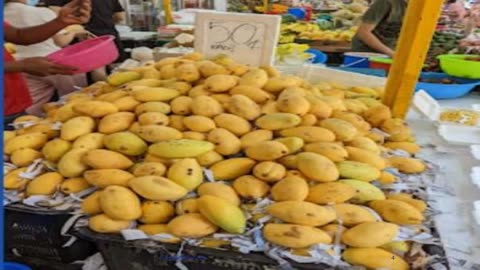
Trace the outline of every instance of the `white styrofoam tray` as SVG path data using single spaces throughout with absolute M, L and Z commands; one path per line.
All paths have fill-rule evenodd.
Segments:
M 471 172 L 470 176 L 472 180 L 472 183 L 476 185 L 480 188 L 480 167 L 473 167 L 471 171 Z
M 480 224 L 480 201 L 475 201 L 474 203 L 474 207 L 473 214 L 476 221 L 479 226 Z
M 419 90 L 421 91 L 416 92 L 414 96 L 413 103 L 418 111 L 419 111 L 431 120 L 438 124 L 442 124 L 455 125 L 466 126 L 459 123 L 455 123 L 442 121 L 440 119 L 440 114 L 446 111 L 457 110 L 463 110 L 472 111 L 480 114 L 480 104 L 475 104 L 471 106 L 471 108 L 447 107 L 441 107 L 439 103 L 432 97 L 426 92 L 423 90 Z M 478 121 L 476 126 L 480 126 L 480 121 Z
M 475 159 L 480 160 L 480 145 L 471 145 L 471 151 L 472 155 Z
M 438 132 L 440 136 L 448 142 L 452 144 L 463 145 L 469 145 L 480 144 L 480 127 L 474 127 L 459 125 L 446 124 L 438 126 Z

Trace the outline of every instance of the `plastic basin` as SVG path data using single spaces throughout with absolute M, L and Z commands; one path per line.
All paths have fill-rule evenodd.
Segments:
M 476 57 L 472 55 L 457 55 L 451 54 L 453 55 L 441 55 L 436 58 L 440 60 L 440 65 L 443 71 L 444 72 L 449 75 L 461 78 L 474 79 L 480 79 L 480 62 L 475 61 L 465 60 L 465 58 L 470 57 Z
M 345 67 L 364 68 L 369 68 L 369 58 L 374 57 L 388 57 L 380 54 L 372 53 L 352 52 L 350 53 L 345 53 L 344 58 L 343 66 Z
M 294 16 L 299 20 L 303 20 L 304 19 L 306 15 L 306 11 L 302 8 L 289 8 L 288 10 L 288 14 L 290 14 Z
M 467 94 L 473 90 L 476 86 L 480 85 L 480 80 L 472 80 L 460 78 L 456 78 L 443 73 L 422 73 L 421 76 L 422 79 L 450 79 L 455 80 L 456 84 L 444 84 L 436 83 L 418 82 L 416 86 L 416 90 L 423 90 L 436 99 L 453 99 L 458 98 Z
M 64 48 L 47 56 L 48 59 L 55 63 L 70 66 L 76 67 L 77 69 L 75 73 L 86 73 L 112 63 L 118 58 L 119 54 L 114 41 L 115 37 L 110 35 L 106 36 L 102 36 L 97 38 L 86 40 Z
M 324 53 L 318 50 L 314 49 L 308 49 L 306 52 L 311 54 L 315 56 L 312 63 L 314 63 L 323 64 L 327 62 L 328 58 L 328 56 Z
M 12 263 L 7 262 L 3 263 L 3 269 L 6 270 L 31 270 L 31 268 L 27 266 L 20 264 L 16 263 Z

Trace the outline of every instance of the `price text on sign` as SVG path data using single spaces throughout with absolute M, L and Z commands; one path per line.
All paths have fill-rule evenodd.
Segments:
M 195 49 L 209 57 L 224 54 L 231 56 L 235 60 L 246 64 L 255 65 L 269 65 L 273 63 L 274 49 L 278 35 L 280 22 L 280 18 L 276 16 L 233 14 L 229 14 L 214 12 L 201 12 L 196 15 L 196 32 Z

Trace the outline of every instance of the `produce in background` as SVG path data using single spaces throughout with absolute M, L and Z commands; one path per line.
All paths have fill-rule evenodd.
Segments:
M 306 52 L 310 47 L 306 44 L 287 43 L 289 44 L 282 44 L 277 46 L 276 51 L 276 59 L 277 63 L 284 63 L 286 59 L 297 59 L 302 62 L 304 62 L 308 60 L 308 59 L 312 57 L 312 55 Z
M 320 25 L 316 23 L 302 22 L 297 22 L 299 23 L 282 24 L 281 30 L 280 43 L 283 43 L 291 39 L 294 34 L 296 39 L 318 40 L 329 41 L 343 41 L 350 42 L 357 31 L 357 27 L 350 27 L 345 30 L 341 29 L 331 30 L 322 30 Z M 332 24 L 327 27 L 324 22 L 322 25 L 326 28 L 333 28 Z
M 177 243 L 183 238 L 205 238 L 216 232 L 243 234 L 254 224 L 266 223 L 261 233 L 268 242 L 289 249 L 294 253 L 317 244 L 330 244 L 338 240 L 347 246 L 342 258 L 348 263 L 373 268 L 390 268 L 394 256 L 396 269 L 407 269 L 406 257 L 394 254 L 387 247 L 396 238 L 398 226 L 421 223 L 424 219 L 422 202 L 406 194 L 402 196 L 386 195 L 381 188 L 396 181 L 395 176 L 384 170 L 393 167 L 404 173 L 421 173 L 427 168 L 421 160 L 404 157 L 385 157 L 386 151 L 382 144 L 387 141 L 389 149 L 418 149 L 409 127 L 401 119 L 392 119 L 389 108 L 380 104 L 381 91 L 364 87 L 351 87 L 325 82 L 314 85 L 297 76 L 280 74 L 274 67 L 248 67 L 223 56 L 208 60 L 195 52 L 178 58 L 166 58 L 136 71 L 122 72 L 111 75 L 106 82 L 98 82 L 65 98 L 65 104 L 47 104 L 45 119 L 25 115 L 15 120 L 16 125 L 28 122 L 28 127 L 5 132 L 4 153 L 18 168 L 7 171 L 4 178 L 4 186 L 7 190 L 26 191 L 25 196 L 40 194 L 54 194 L 58 189 L 67 194 L 93 187 L 99 188 L 83 200 L 82 210 L 90 216 L 89 228 L 100 233 L 117 233 L 130 227 L 133 221 L 140 222 L 138 228 L 148 234 L 169 233 L 172 237 L 162 241 Z M 44 157 L 50 164 L 30 180 L 23 174 L 34 161 Z M 265 199 L 273 200 L 259 213 L 256 204 Z M 344 236 L 336 240 L 335 228 L 343 228 Z M 267 213 L 276 219 L 264 219 Z M 386 222 L 377 222 L 379 217 Z

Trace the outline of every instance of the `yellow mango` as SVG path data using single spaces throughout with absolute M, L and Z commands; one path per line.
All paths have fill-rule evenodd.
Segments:
M 63 155 L 59 161 L 57 167 L 59 173 L 65 177 L 77 177 L 82 175 L 82 173 L 88 169 L 88 165 L 83 160 L 84 157 L 88 151 L 88 150 L 77 148 L 79 149 L 74 148 Z
M 342 257 L 345 261 L 353 265 L 357 265 L 365 267 L 371 269 L 378 269 L 401 270 L 406 270 L 410 269 L 409 264 L 400 257 L 382 249 L 378 248 L 349 248 L 343 252 Z
M 383 191 L 368 182 L 350 179 L 345 179 L 338 182 L 341 183 L 346 184 L 350 186 L 356 191 L 355 196 L 351 198 L 351 202 L 361 204 L 371 201 L 376 200 L 384 200 L 385 198 Z
M 53 195 L 58 189 L 63 180 L 64 179 L 62 175 L 56 172 L 47 172 L 49 173 L 42 174 L 29 182 L 26 188 L 26 196 L 39 195 Z
M 279 113 L 279 112 L 276 105 L 276 101 L 272 100 L 271 100 L 262 105 L 261 109 L 261 113 L 264 114 L 268 114 Z
M 380 176 L 378 180 L 381 184 L 386 185 L 394 183 L 396 181 L 396 177 L 392 174 L 388 172 L 384 171 L 382 171 Z
M 149 147 L 149 153 L 161 158 L 185 158 L 196 157 L 200 155 L 213 150 L 215 145 L 209 142 L 183 139 L 181 140 L 173 140 L 161 142 L 154 144 Z
M 205 237 L 214 233 L 218 230 L 218 227 L 202 215 L 198 213 L 192 213 L 181 215 L 176 217 L 168 223 L 167 227 L 169 232 L 178 237 L 189 238 L 200 238 Z
M 325 225 L 320 227 L 320 229 L 326 232 L 335 241 L 337 240 L 340 241 L 340 240 L 336 238 L 343 236 L 342 235 L 347 229 L 347 228 L 339 224 L 330 223 L 332 224 Z
M 418 209 L 411 205 L 403 201 L 387 199 L 387 200 L 374 201 L 370 203 L 370 207 L 376 211 L 384 220 L 397 224 L 401 225 L 420 224 L 424 221 L 424 217 Z
M 214 165 L 214 164 L 223 160 L 223 156 L 218 153 L 214 151 L 210 151 L 196 157 L 197 162 L 202 166 L 207 167 Z
M 363 114 L 368 108 L 365 104 L 358 100 L 354 99 L 345 99 L 344 102 L 347 109 L 347 111 L 357 114 Z
M 405 202 L 411 205 L 421 212 L 423 213 L 427 208 L 427 204 L 423 201 L 418 199 L 414 199 L 412 195 L 413 194 L 401 193 L 393 193 L 395 194 L 391 194 L 387 195 L 387 198 L 391 200 L 396 200 Z
M 321 155 L 314 153 L 304 152 L 297 155 L 298 163 L 298 169 L 307 177 L 312 180 L 322 182 L 328 182 L 337 180 L 339 177 L 339 172 L 335 165 L 332 161 L 325 157 Z
M 384 144 L 385 147 L 394 150 L 402 150 L 407 152 L 413 155 L 418 153 L 421 149 L 419 145 L 415 143 L 411 142 L 388 142 Z
M 73 111 L 73 107 L 74 103 L 70 103 L 72 102 L 65 104 L 65 105 L 60 107 L 55 113 L 53 118 L 57 121 L 64 122 L 68 121 L 69 120 L 79 115 L 77 113 Z
M 296 94 L 291 94 L 293 95 L 280 96 L 277 100 L 276 104 L 277 108 L 280 112 L 296 114 L 297 115 L 304 115 L 308 113 L 310 109 L 310 102 L 304 97 L 300 95 Z
M 104 188 L 108 186 L 113 185 L 128 186 L 128 181 L 134 177 L 132 174 L 126 171 L 118 169 L 99 169 L 95 170 L 89 170 L 84 172 L 83 176 L 88 183 L 92 185 L 100 188 Z
M 373 222 L 377 221 L 375 216 L 368 210 L 364 207 L 357 205 L 345 203 L 335 204 L 331 206 L 335 211 L 337 215 L 337 219 L 342 222 L 340 223 L 347 227 L 355 226 L 355 225 L 367 222 Z
M 290 248 L 307 248 L 313 245 L 318 244 L 330 244 L 332 240 L 330 236 L 325 232 L 319 229 L 309 226 L 298 225 L 288 224 L 267 224 L 263 229 L 263 235 L 265 239 L 274 244 Z
M 271 161 L 282 157 L 289 154 L 289 149 L 283 144 L 277 141 L 263 141 L 265 142 L 260 142 L 253 145 L 245 149 L 245 155 L 255 160 L 262 161 Z
M 236 154 L 241 151 L 241 142 L 239 138 L 229 131 L 225 129 L 221 128 L 216 128 L 209 132 L 207 139 L 211 143 L 215 144 L 215 151 L 221 154 L 226 156 L 228 155 L 232 155 Z
M 175 129 L 180 132 L 188 130 L 186 129 L 188 128 L 184 125 L 183 120 L 186 117 L 179 115 L 170 115 L 169 118 L 169 124 L 168 126 Z
M 212 95 L 212 92 L 207 91 L 205 85 L 203 84 L 201 84 L 194 87 L 190 90 L 189 89 L 188 95 L 189 97 L 194 98 L 202 96 L 208 96 Z M 218 102 L 215 98 L 214 100 Z
M 165 233 L 165 234 L 169 233 L 167 226 L 167 224 L 142 224 L 137 227 L 137 229 L 143 231 L 145 234 L 150 235 L 154 235 L 161 234 Z M 177 241 L 181 241 L 180 239 L 176 239 Z
M 177 202 L 175 206 L 177 216 L 178 215 L 182 215 L 190 213 L 199 213 L 197 198 L 188 198 Z
M 67 121 L 62 125 L 61 130 L 60 138 L 66 141 L 73 141 L 83 135 L 93 132 L 95 125 L 95 121 L 91 117 L 85 116 L 79 116 L 71 119 Z
M 197 63 L 198 67 L 198 68 L 203 77 L 209 77 L 215 75 L 222 74 L 224 75 L 229 74 L 229 71 L 224 67 L 218 64 L 211 61 L 202 61 Z
M 269 192 L 270 186 L 264 182 L 250 175 L 246 175 L 238 178 L 233 182 L 233 187 L 238 194 L 242 197 L 248 199 L 257 199 L 265 197 Z
M 421 173 L 425 171 L 426 170 L 426 166 L 424 162 L 422 160 L 413 158 L 403 157 L 395 156 L 397 157 L 391 157 L 387 159 L 387 163 L 392 167 L 398 169 L 400 172 L 408 174 L 412 174 Z
M 241 136 L 249 132 L 250 132 L 251 128 L 252 128 L 250 123 L 246 120 L 236 115 L 223 113 L 218 115 L 213 119 L 217 127 L 225 129 L 237 136 Z
M 348 152 L 341 145 L 336 143 L 322 142 L 316 142 L 318 143 L 313 143 L 307 144 L 304 148 L 306 152 L 310 152 L 319 154 L 326 157 L 331 160 L 331 161 L 336 162 L 344 161 L 348 156 Z
M 191 110 L 194 115 L 199 115 L 207 117 L 212 118 L 217 115 L 223 113 L 223 108 L 221 104 L 216 100 L 211 97 L 207 96 L 197 96 L 199 97 L 194 97 L 190 106 Z
M 128 184 L 136 193 L 145 198 L 150 200 L 163 201 L 169 200 L 170 201 L 175 201 L 181 198 L 187 194 L 188 190 L 172 181 L 166 178 L 158 176 L 144 176 L 142 177 L 137 177 L 130 180 Z
M 223 94 L 212 94 L 211 97 L 216 100 L 220 103 L 223 109 L 227 109 L 228 108 L 228 104 L 230 100 L 230 95 L 221 93 Z
M 258 117 L 260 116 L 261 112 L 259 105 L 249 98 L 243 95 L 233 95 L 230 100 L 228 104 L 228 108 L 227 110 L 231 113 L 238 116 L 250 121 L 254 120 Z
M 135 114 L 128 112 L 118 112 L 116 113 L 110 114 L 102 118 L 99 123 L 98 128 L 98 132 L 106 134 L 110 134 L 126 130 L 131 126 L 135 119 Z
M 390 242 L 379 247 L 380 248 L 397 255 L 402 256 L 407 253 L 410 249 L 410 244 L 404 241 L 392 241 L 394 242 Z
M 371 165 L 364 163 L 353 161 L 343 161 L 336 164 L 341 177 L 348 179 L 355 179 L 363 181 L 370 182 L 379 178 L 381 174 L 381 171 L 375 167 Z
M 54 139 L 46 143 L 42 149 L 42 153 L 45 159 L 49 161 L 54 163 L 58 162 L 63 155 L 70 150 L 72 146 L 70 142 L 60 139 Z
M 358 133 L 365 133 L 365 132 L 370 130 L 371 128 L 370 124 L 363 119 L 360 115 L 353 113 L 345 112 L 341 112 L 335 111 L 332 116 L 333 118 L 343 120 L 350 123 L 352 125 L 358 130 Z
M 254 68 L 242 75 L 242 76 L 238 82 L 239 85 L 246 85 L 261 88 L 266 84 L 269 78 L 267 72 L 262 69 L 256 68 Z
M 107 79 L 107 83 L 113 86 L 118 86 L 134 81 L 141 79 L 141 74 L 137 72 L 131 71 L 127 71 L 123 72 L 120 72 L 111 74 Z
M 389 108 L 387 106 L 383 105 L 379 105 L 370 108 L 366 111 L 363 113 L 364 119 L 372 125 L 372 127 L 378 127 L 382 125 L 384 121 L 385 121 L 392 118 L 391 112 Z
M 336 215 L 335 211 L 329 208 L 322 206 L 317 205 L 313 203 L 308 202 L 296 201 L 285 201 L 281 202 L 278 202 L 268 206 L 267 209 L 267 213 L 285 222 L 290 223 L 302 225 L 315 226 L 321 226 L 329 223 L 336 219 Z
M 104 143 L 106 147 L 110 150 L 121 153 L 125 155 L 132 156 L 137 156 L 141 155 L 147 151 L 148 147 L 146 143 L 140 138 L 136 135 L 130 132 L 119 132 L 104 136 Z
M 257 164 L 253 169 L 253 175 L 258 178 L 264 181 L 269 182 L 275 182 L 279 181 L 284 178 L 286 174 L 286 170 L 284 166 L 278 163 L 270 161 L 265 161 Z
M 16 136 L 16 132 L 14 131 L 10 131 L 6 130 L 8 131 L 3 131 L 3 135 L 4 143 L 10 139 L 14 138 Z
M 243 135 L 240 139 L 242 148 L 244 149 L 253 145 L 259 142 L 272 140 L 273 136 L 273 132 L 269 130 L 258 129 L 260 130 L 255 130 Z
M 200 79 L 201 74 L 200 73 L 196 66 L 192 63 L 186 63 L 179 65 L 176 69 L 176 78 L 182 81 L 190 82 L 194 82 Z
M 191 131 L 184 131 L 186 132 L 182 132 L 183 138 L 186 139 L 197 140 L 202 141 L 206 140 L 206 135 L 203 133 Z
M 278 77 L 280 76 L 280 72 L 273 66 L 261 66 L 260 68 L 266 71 L 269 77 L 269 78 Z
M 335 134 L 329 130 L 321 127 L 313 127 L 308 126 L 304 127 L 298 127 L 286 129 L 280 131 L 280 135 L 284 137 L 298 137 L 303 139 L 306 143 L 319 142 L 331 142 L 335 141 Z
M 161 176 L 165 175 L 166 170 L 167 170 L 165 165 L 161 163 L 157 162 L 142 162 L 134 165 L 131 170 L 132 174 L 136 177 L 146 176 L 151 175 Z
M 157 112 L 165 114 L 169 114 L 171 112 L 171 108 L 169 104 L 162 102 L 146 102 L 144 103 L 139 105 L 135 107 L 135 111 L 136 115 L 140 115 L 147 112 Z
M 348 122 L 344 120 L 334 118 L 330 118 L 320 121 L 319 125 L 322 127 L 327 129 L 331 131 L 335 134 L 335 138 L 339 141 L 351 141 L 357 136 L 358 132 L 357 128 Z
M 101 193 L 99 198 L 100 206 L 103 212 L 109 217 L 116 220 L 135 220 L 141 217 L 142 213 L 142 210 L 140 201 L 136 194 L 126 187 L 113 185 L 105 188 Z
M 103 101 L 97 101 L 91 100 L 93 101 L 86 101 L 77 103 L 73 105 L 73 111 L 81 115 L 85 115 L 94 118 L 104 117 L 104 116 L 118 112 L 118 108 L 113 104 L 109 102 Z
M 103 144 L 104 136 L 106 135 L 99 133 L 91 133 L 80 136 L 73 143 L 72 148 L 77 149 L 75 148 L 87 150 L 100 149 L 104 147 L 104 142 Z
M 179 96 L 172 100 L 170 103 L 171 108 L 173 113 L 179 115 L 189 115 L 191 112 L 191 105 L 193 101 L 194 100 L 190 97 L 186 96 Z
M 93 149 L 95 150 L 90 150 L 84 155 L 83 160 L 86 164 L 93 168 L 98 169 L 126 169 L 133 165 L 133 163 L 130 159 L 123 155 L 119 153 L 113 151 L 100 149 Z
M 184 159 L 181 159 L 173 163 L 168 170 L 167 177 L 171 180 L 189 190 L 193 190 L 203 182 L 203 172 L 202 168 L 194 158 L 188 158 Z
M 162 66 L 159 70 L 161 79 L 166 80 L 170 79 L 174 79 L 176 76 L 176 69 L 174 64 L 169 64 Z
M 272 198 L 276 201 L 302 201 L 306 199 L 308 195 L 309 191 L 309 187 L 307 183 L 303 178 L 296 176 L 288 176 L 276 183 L 275 183 L 271 190 Z
M 237 206 L 240 204 L 240 200 L 237 194 L 234 189 L 230 186 L 222 183 L 214 183 L 209 182 L 201 184 L 198 188 L 197 193 L 201 196 L 206 195 L 210 195 L 221 198 L 230 203 Z
M 40 133 L 30 133 L 28 134 L 20 135 L 10 139 L 5 143 L 4 148 L 4 153 L 8 155 L 12 154 L 15 151 L 21 149 L 28 148 L 36 150 L 41 149 L 46 143 L 48 138 L 46 134 Z
M 158 102 L 169 101 L 181 94 L 176 90 L 162 87 L 150 87 L 140 86 L 136 86 L 132 88 L 131 95 L 137 100 L 141 102 Z
M 4 176 L 3 183 L 4 188 L 8 190 L 16 189 L 19 190 L 24 188 L 25 186 L 29 181 L 29 180 L 20 176 L 21 173 L 25 172 L 27 168 L 19 168 L 13 170 L 9 172 Z
M 348 159 L 352 161 L 355 161 L 371 165 L 375 167 L 380 170 L 384 169 L 386 167 L 386 163 L 384 159 L 380 156 L 377 154 L 375 154 L 370 151 L 354 147 L 348 146 L 344 148 L 347 150 L 348 154 Z
M 264 90 L 269 92 L 276 93 L 280 92 L 285 89 L 285 88 L 290 87 L 298 86 L 299 84 L 298 79 L 293 76 L 288 75 L 284 75 L 284 76 L 269 78 L 267 82 L 263 87 Z
M 96 97 L 96 100 L 111 102 L 126 96 L 129 95 L 129 92 L 124 89 L 119 89 L 121 90 L 115 90 L 115 91 L 103 94 Z
M 164 201 L 144 201 L 141 206 L 142 214 L 139 221 L 145 224 L 150 224 L 165 223 L 169 221 L 174 217 L 175 213 L 173 205 L 171 203 Z
M 91 187 L 89 183 L 83 178 L 82 177 L 78 177 L 76 178 L 71 178 L 67 179 L 60 185 L 60 189 L 64 194 L 68 194 L 75 193 L 82 191 Z
M 273 96 L 269 93 L 259 88 L 253 86 L 245 85 L 240 85 L 231 89 L 229 92 L 230 95 L 243 95 L 249 98 L 258 104 L 263 104 L 273 99 Z
M 381 151 L 378 145 L 371 139 L 367 137 L 357 137 L 352 140 L 353 141 L 348 142 L 348 146 L 350 146 L 369 151 L 377 155 L 381 155 Z
M 329 183 L 324 183 L 318 184 L 309 188 L 309 192 L 307 197 L 305 200 L 312 203 L 321 204 L 342 203 L 347 201 L 354 197 L 356 190 L 350 186 L 346 184 L 337 182 L 333 182 Z
M 271 130 L 281 130 L 297 126 L 301 123 L 301 119 L 299 116 L 292 113 L 269 113 L 271 114 L 266 114 L 258 118 L 255 122 L 256 126 L 262 129 Z
M 153 143 L 172 140 L 177 140 L 182 138 L 182 133 L 179 131 L 173 128 L 165 126 L 151 125 L 144 125 L 146 126 L 141 126 L 136 133 L 139 136 L 143 139 L 148 142 Z
M 184 124 L 189 130 L 197 132 L 208 132 L 216 128 L 215 122 L 211 119 L 207 117 L 203 116 L 193 115 L 195 116 L 189 116 L 184 118 L 183 121 Z
M 237 85 L 239 80 L 238 81 L 238 77 L 230 75 L 226 75 L 218 74 L 219 75 L 214 75 L 209 77 L 206 79 L 204 84 L 206 88 L 207 91 L 216 92 L 214 93 L 222 92 L 226 92 Z
M 236 234 L 240 234 L 244 233 L 246 226 L 246 219 L 241 209 L 235 205 L 219 197 L 214 196 L 210 195 L 202 195 L 198 200 L 198 207 L 201 214 L 205 217 L 211 222 L 221 228 L 227 232 Z
M 120 112 L 133 112 L 138 105 L 140 105 L 140 101 L 139 103 L 134 97 L 130 96 L 126 96 L 111 102 L 117 107 Z
M 42 153 L 33 149 L 27 148 L 22 148 L 24 149 L 19 149 L 15 151 L 11 154 L 10 159 L 11 163 L 18 167 L 25 167 L 31 164 L 35 160 L 42 157 Z
M 84 198 L 81 204 L 81 209 L 85 214 L 92 215 L 96 215 L 102 213 L 102 208 L 101 210 L 99 198 L 100 198 L 101 191 L 96 191 L 85 198 Z
M 94 216 L 89 219 L 89 227 L 92 231 L 100 233 L 120 233 L 120 231 L 127 229 L 130 227 L 131 223 L 130 221 L 120 220 L 116 220 L 112 219 L 106 215 L 104 214 L 100 214 L 95 216 Z
M 321 119 L 325 119 L 329 118 L 332 114 L 333 110 L 331 106 L 317 97 L 311 96 L 306 96 L 311 105 L 310 108 L 309 113 L 315 115 L 319 120 Z

